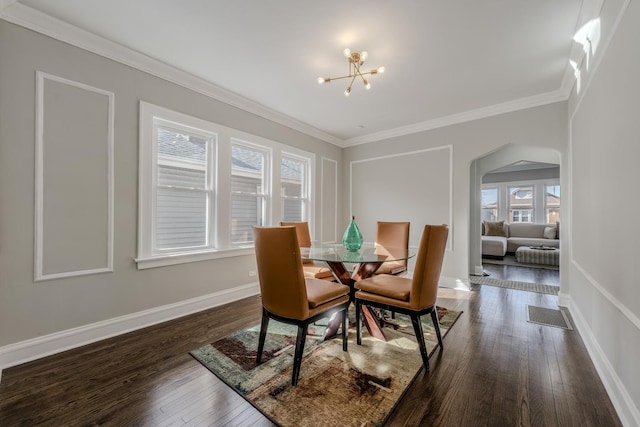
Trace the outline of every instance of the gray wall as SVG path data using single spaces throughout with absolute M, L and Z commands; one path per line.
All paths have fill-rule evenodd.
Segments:
M 507 165 L 518 160 L 550 160 L 546 158 L 528 158 L 531 147 L 540 147 L 549 149 L 556 154 L 551 162 L 560 163 L 561 154 L 566 152 L 567 132 L 567 102 L 561 102 L 548 105 L 495 116 L 345 149 L 343 160 L 345 180 L 351 180 L 350 189 L 366 188 L 375 193 L 375 197 L 356 207 L 359 212 L 370 212 L 379 219 L 400 221 L 412 217 L 412 231 L 419 230 L 424 224 L 446 222 L 450 226 L 449 249 L 446 254 L 442 274 L 450 278 L 466 280 L 472 265 L 469 260 L 470 235 L 476 241 L 477 253 L 480 257 L 480 188 L 482 175 L 490 170 Z M 423 169 L 416 171 L 406 168 L 402 162 L 390 162 L 369 168 L 368 173 L 350 174 L 352 167 L 368 159 L 388 158 L 401 159 L 401 153 L 415 153 L 423 158 Z M 497 163 L 477 176 L 474 161 L 507 146 L 512 147 L 517 158 L 506 157 L 502 163 Z M 344 219 L 349 217 L 350 200 L 357 197 L 351 190 L 343 193 Z M 366 241 L 374 232 L 375 222 L 370 220 L 366 223 L 359 223 Z M 397 186 L 383 187 L 370 185 L 371 176 L 378 181 L 400 182 Z M 441 158 L 445 147 L 451 147 L 451 160 Z M 477 226 L 473 225 L 470 215 L 474 208 L 477 212 Z M 418 241 L 413 231 L 411 244 L 417 246 Z M 477 187 L 471 200 L 470 188 Z M 443 186 L 448 191 L 442 192 Z M 442 208 L 449 212 L 442 213 Z
M 554 168 L 532 169 L 528 170 L 505 172 L 488 173 L 483 176 L 482 180 L 482 184 L 525 181 L 551 179 L 560 179 L 560 170 L 559 166 Z
M 142 270 L 136 269 L 138 186 L 138 107 L 141 100 L 316 153 L 316 173 L 315 236 L 335 239 L 335 211 L 340 208 L 339 188 L 335 183 L 340 180 L 342 150 L 335 146 L 137 70 L 12 24 L 0 20 L 0 370 L 2 365 L 3 346 L 19 342 L 161 307 L 212 295 L 256 283 L 256 278 L 248 275 L 248 270 L 255 270 L 255 256 L 249 255 Z M 40 71 L 115 93 L 114 174 L 114 231 L 113 272 L 34 282 L 34 242 L 36 71 Z M 105 185 L 93 185 L 104 180 L 105 158 L 96 153 L 105 153 L 104 134 L 97 133 L 97 147 L 86 146 L 87 135 L 100 125 L 88 126 L 82 112 L 105 109 L 102 97 L 82 93 L 74 98 L 81 101 L 84 95 L 91 104 L 79 109 L 77 126 L 61 112 L 60 118 L 67 122 L 63 130 L 50 123 L 45 126 L 47 147 L 57 140 L 57 157 L 48 151 L 45 167 L 45 205 L 55 209 L 57 201 L 82 209 L 80 194 L 93 195 L 92 206 L 101 208 L 77 217 L 89 224 L 104 224 Z M 84 237 L 77 242 L 70 238 L 68 248 L 77 252 L 79 242 L 89 253 L 80 267 L 63 265 L 64 269 L 104 267 L 105 230 L 103 226 L 95 235 L 95 247 Z M 49 229 L 56 234 L 45 234 L 45 242 L 65 241 L 56 224 L 70 225 L 58 210 Z M 73 180 L 54 174 L 62 168 L 70 169 Z M 57 265 L 56 252 L 47 246 L 47 259 Z M 44 273 L 56 273 L 55 266 L 45 265 Z M 83 178 L 95 187 L 95 191 L 83 187 Z M 53 102 L 57 95 L 47 96 L 47 102 Z M 64 186 L 65 182 L 76 182 L 74 186 Z
M 629 425 L 640 425 L 640 370 L 637 363 L 640 352 L 640 287 L 636 268 L 640 254 L 640 222 L 626 214 L 639 211 L 640 155 L 640 56 L 637 51 L 640 38 L 640 3 L 631 1 L 608 47 L 602 45 L 596 53 L 600 65 L 590 70 L 583 68 L 581 93 L 572 93 L 570 101 L 570 154 L 572 187 L 570 221 L 562 223 L 569 226 L 570 262 L 562 265 L 570 270 L 570 289 L 569 306 L 583 338 L 618 411 Z M 606 3 L 602 13 L 602 28 L 610 31 L 618 15 L 611 10 Z

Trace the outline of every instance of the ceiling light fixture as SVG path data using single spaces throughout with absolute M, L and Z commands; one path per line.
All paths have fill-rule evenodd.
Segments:
M 358 76 L 362 79 L 363 84 L 366 90 L 370 89 L 371 85 L 365 77 L 365 76 L 370 75 L 380 74 L 384 73 L 385 69 L 384 67 L 379 67 L 363 73 L 360 68 L 368 57 L 368 53 L 366 51 L 358 52 L 353 52 L 347 47 L 343 52 L 348 61 L 349 69 L 349 74 L 344 76 L 328 78 L 320 77 L 317 80 L 319 84 L 327 83 L 333 80 L 345 79 L 346 78 L 351 78 L 349 85 L 344 92 L 345 96 L 349 96 L 350 94 L 353 83 Z

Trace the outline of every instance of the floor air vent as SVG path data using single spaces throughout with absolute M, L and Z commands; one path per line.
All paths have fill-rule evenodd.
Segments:
M 565 313 L 561 310 L 527 305 L 528 311 L 528 322 L 543 325 L 567 329 L 571 330 L 573 329 Z

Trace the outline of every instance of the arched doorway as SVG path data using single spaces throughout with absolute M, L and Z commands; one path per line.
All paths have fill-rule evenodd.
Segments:
M 469 270 L 471 274 L 483 274 L 481 230 L 482 223 L 481 210 L 481 193 L 483 176 L 490 172 L 503 167 L 524 161 L 557 164 L 561 165 L 561 156 L 559 151 L 549 148 L 508 144 L 471 162 L 470 169 L 470 201 L 469 205 L 470 209 L 469 216 L 470 220 L 469 229 Z

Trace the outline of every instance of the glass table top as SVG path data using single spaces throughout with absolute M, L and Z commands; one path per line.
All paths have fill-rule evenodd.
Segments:
M 330 262 L 347 262 L 352 263 L 375 262 L 383 262 L 405 260 L 415 256 L 415 251 L 411 249 L 384 247 L 371 244 L 364 244 L 360 250 L 354 252 L 348 251 L 340 244 L 332 243 L 334 244 L 322 244 L 314 245 L 309 248 L 301 247 L 301 255 L 302 259 Z

